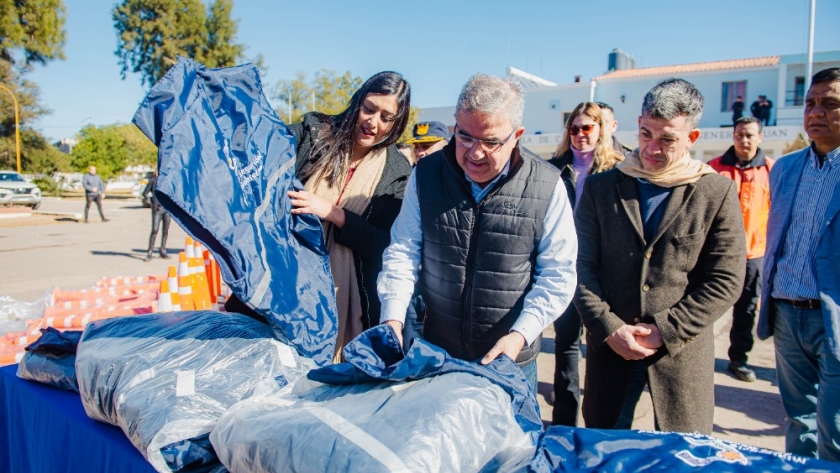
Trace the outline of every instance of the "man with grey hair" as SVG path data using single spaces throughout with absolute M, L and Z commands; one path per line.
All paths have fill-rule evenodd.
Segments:
M 645 384 L 649 384 L 657 430 L 712 433 L 714 398 L 714 352 L 713 323 L 737 300 L 743 282 L 746 254 L 745 237 L 735 184 L 688 154 L 701 133 L 697 127 L 703 107 L 703 97 L 690 82 L 672 78 L 656 85 L 645 96 L 639 121 L 639 148 L 614 169 L 589 177 L 575 214 L 580 246 L 577 265 L 579 285 L 574 302 L 587 329 L 587 357 L 583 416 L 588 428 L 630 428 L 621 418 L 630 418 Z
M 570 303 L 576 285 L 575 264 L 577 246 L 572 211 L 558 170 L 519 146 L 524 103 L 521 89 L 514 81 L 481 74 L 473 76 L 461 91 L 456 107 L 454 136 L 443 149 L 419 161 L 407 185 L 401 211 L 391 230 L 391 244 L 385 251 L 377 288 L 382 304 L 381 321 L 393 327 L 399 338 L 407 309 L 418 276 L 426 308 L 423 337 L 455 357 L 487 364 L 503 354 L 516 361 L 536 394 L 536 358 L 540 348 L 540 334 Z

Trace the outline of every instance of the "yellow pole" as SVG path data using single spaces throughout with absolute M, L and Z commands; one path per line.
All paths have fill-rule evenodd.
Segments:
M 8 88 L 0 84 L 0 89 L 7 91 L 11 96 L 13 100 L 14 105 L 15 123 L 15 134 L 16 156 L 16 160 L 17 172 L 21 173 L 20 141 L 19 130 L 19 118 L 18 105 L 15 94 Z

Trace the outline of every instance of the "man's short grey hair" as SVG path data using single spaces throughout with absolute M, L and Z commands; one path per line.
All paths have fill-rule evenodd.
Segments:
M 522 124 L 524 112 L 524 99 L 521 86 L 518 82 L 508 78 L 502 78 L 485 74 L 476 74 L 470 78 L 461 91 L 456 107 L 456 116 L 462 111 L 468 113 L 477 112 L 489 114 L 502 114 L 509 118 L 514 129 L 519 128 Z
M 682 79 L 673 78 L 664 80 L 655 85 L 644 97 L 642 108 L 642 116 L 669 120 L 682 115 L 687 116 L 692 128 L 697 128 L 704 108 L 704 98 L 697 88 L 691 83 Z

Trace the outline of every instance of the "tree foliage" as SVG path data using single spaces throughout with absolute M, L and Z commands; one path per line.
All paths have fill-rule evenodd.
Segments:
M 30 129 L 23 129 L 20 137 L 21 145 L 21 158 L 22 168 L 25 172 L 41 174 L 50 174 L 57 171 L 71 171 L 70 158 L 48 142 L 40 133 Z M 15 169 L 16 165 L 15 137 L 10 137 L 0 137 L 0 169 Z
M 65 8 L 62 0 L 0 0 L 0 59 L 24 67 L 28 67 L 34 64 L 46 64 L 47 60 L 64 59 L 63 49 L 65 41 L 64 25 L 65 21 Z M 14 52 L 22 53 L 23 58 L 17 62 L 14 58 Z
M 151 87 L 174 65 L 178 56 L 191 58 L 209 67 L 227 67 L 236 65 L 243 57 L 244 45 L 235 43 L 238 21 L 231 18 L 232 0 L 216 0 L 211 4 L 209 14 L 202 0 L 124 0 L 113 9 L 112 15 L 118 36 L 118 46 L 115 53 L 118 57 L 123 80 L 128 72 L 140 73 L 142 83 Z
M 303 115 L 308 112 L 315 111 L 331 115 L 337 114 L 345 110 L 348 106 L 353 93 L 361 87 L 363 83 L 362 78 L 352 75 L 349 71 L 339 76 L 333 70 L 322 69 L 314 74 L 312 80 L 307 80 L 306 74 L 302 72 L 297 72 L 293 80 L 279 80 L 276 84 L 271 95 L 277 106 L 276 111 L 281 119 L 289 123 L 295 123 L 301 121 Z M 409 117 L 409 124 L 399 141 L 403 142 L 411 138 L 411 131 L 421 112 L 417 107 L 411 107 Z
M 65 30 L 65 8 L 62 0 L 0 0 L 0 84 L 11 90 L 18 102 L 22 168 L 36 172 L 42 168 L 62 167 L 61 156 L 57 154 L 41 135 L 27 126 L 41 116 L 50 111 L 39 103 L 39 90 L 36 84 L 26 79 L 26 75 L 37 65 L 43 65 L 52 60 L 64 58 Z M 0 90 L 0 167 L 14 169 L 16 160 L 15 139 L 15 122 L 14 99 L 4 90 Z
M 82 171 L 91 165 L 96 166 L 104 181 L 112 176 L 121 173 L 128 166 L 141 164 L 155 165 L 157 157 L 157 148 L 133 125 L 115 124 L 100 127 L 89 125 L 82 129 L 79 135 L 79 141 L 71 153 L 71 166 L 78 171 Z
M 363 84 L 362 78 L 352 75 L 349 71 L 339 76 L 332 70 L 322 69 L 314 74 L 313 79 L 309 80 L 304 72 L 297 72 L 294 79 L 290 80 L 281 79 L 276 83 L 272 97 L 277 100 L 277 114 L 288 123 L 299 122 L 304 113 L 315 111 L 331 115 L 339 114 L 348 106 L 353 93 Z

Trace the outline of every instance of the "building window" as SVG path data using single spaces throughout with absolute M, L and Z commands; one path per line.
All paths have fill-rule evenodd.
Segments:
M 786 90 L 785 105 L 788 106 L 801 106 L 804 104 L 805 90 L 805 76 L 796 76 L 794 79 L 794 90 Z
M 563 112 L 563 123 L 562 121 L 565 130 L 569 118 L 572 114 L 572 111 L 565 111 L 567 112 Z
M 805 83 L 805 76 L 799 76 L 795 78 L 794 102 L 794 106 L 802 106 L 804 103 L 805 89 L 804 91 Z
M 732 111 L 732 105 L 737 96 L 741 96 L 746 102 L 746 81 L 737 81 L 733 82 L 722 82 L 722 95 L 721 111 L 724 112 Z

